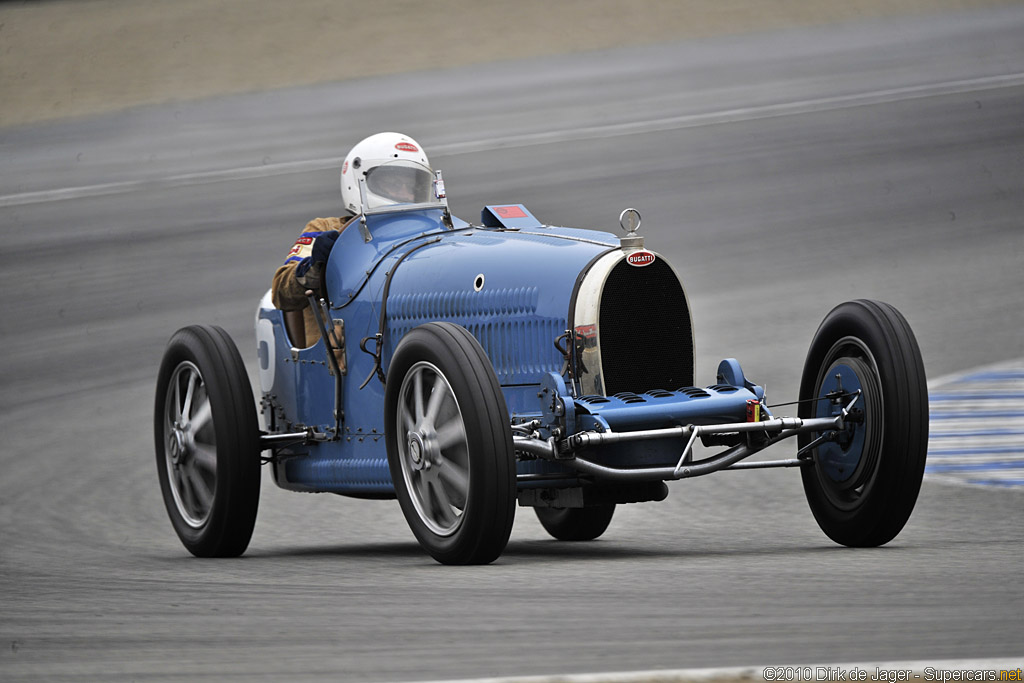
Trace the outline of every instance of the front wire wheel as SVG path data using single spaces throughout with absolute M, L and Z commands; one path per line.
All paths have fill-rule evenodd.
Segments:
M 447 322 L 425 324 L 404 335 L 389 365 L 386 391 L 386 438 L 389 466 L 395 490 L 407 522 L 422 547 L 437 561 L 446 564 L 487 564 L 500 556 L 510 536 L 516 505 L 516 472 L 509 416 L 500 386 L 484 350 L 466 329 Z
M 818 525 L 834 542 L 849 546 L 880 546 L 892 540 L 907 523 L 916 502 L 924 472 L 928 435 L 928 397 L 923 364 L 917 342 L 905 318 L 891 305 L 869 299 L 843 303 L 828 314 L 815 334 L 803 370 L 800 392 L 802 418 L 835 416 L 860 391 L 844 429 L 811 450 L 813 465 L 800 470 L 806 497 Z M 801 434 L 798 440 L 801 448 L 807 447 L 819 434 Z

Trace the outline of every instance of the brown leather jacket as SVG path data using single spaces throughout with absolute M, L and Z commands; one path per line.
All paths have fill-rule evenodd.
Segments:
M 272 290 L 273 305 L 285 312 L 285 324 L 294 347 L 304 347 L 313 345 L 319 337 L 316 320 L 309 306 L 305 292 L 311 289 L 319 291 L 320 268 L 311 268 L 303 277 L 298 277 L 295 272 L 298 265 L 303 259 L 311 256 L 313 243 L 319 234 L 332 230 L 343 231 L 354 219 L 350 217 L 315 218 L 308 223 L 292 247 L 284 264 L 277 269 L 273 277 Z

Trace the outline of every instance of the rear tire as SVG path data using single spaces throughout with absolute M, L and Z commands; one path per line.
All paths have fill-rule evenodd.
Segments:
M 847 546 L 866 547 L 883 545 L 893 539 L 902 529 L 912 513 L 921 486 L 927 453 L 928 431 L 928 398 L 924 368 L 917 342 L 905 318 L 891 305 L 869 299 L 843 303 L 828 314 L 814 336 L 803 370 L 800 393 L 802 418 L 831 416 L 837 410 L 828 399 L 817 401 L 841 385 L 845 392 L 859 388 L 862 393 L 853 408 L 859 412 L 840 435 L 840 441 L 824 443 L 812 450 L 813 465 L 801 469 L 804 491 L 813 514 L 821 529 L 834 541 Z M 803 434 L 798 438 L 801 449 L 813 441 L 818 434 Z
M 180 330 L 173 335 L 165 352 L 158 376 L 154 416 L 156 459 L 161 490 L 172 525 L 186 549 L 198 557 L 225 557 L 241 555 L 247 548 L 255 524 L 260 486 L 259 431 L 251 386 L 238 350 L 227 333 L 216 326 L 191 326 Z
M 556 539 L 564 541 L 589 541 L 598 538 L 607 530 L 616 508 L 615 504 L 578 508 L 535 508 L 536 515 L 544 528 L 550 535 Z

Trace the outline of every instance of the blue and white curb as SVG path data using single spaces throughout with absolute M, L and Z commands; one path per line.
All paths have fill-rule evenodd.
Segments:
M 929 383 L 930 423 L 929 449 L 925 473 L 931 479 L 953 483 L 1006 488 L 1024 488 L 1024 358 L 941 378 Z

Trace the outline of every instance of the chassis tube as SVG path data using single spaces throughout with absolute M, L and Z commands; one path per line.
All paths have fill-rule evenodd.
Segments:
M 554 460 L 558 459 L 557 452 L 553 437 L 546 441 L 536 438 L 517 435 L 513 435 L 513 444 L 515 450 L 524 452 L 546 460 Z
M 267 450 L 277 446 L 308 443 L 313 440 L 317 440 L 311 432 L 307 431 L 302 432 L 263 434 L 260 435 L 260 442 L 261 450 Z
M 833 418 L 817 418 L 813 420 L 803 420 L 799 418 L 773 418 L 769 420 L 757 422 L 730 423 L 710 425 L 691 425 L 668 428 L 622 432 L 585 432 L 570 436 L 564 443 L 573 451 L 588 447 L 630 441 L 676 437 L 688 437 L 695 433 L 699 436 L 709 434 L 777 431 L 802 428 L 807 424 L 816 420 L 827 420 L 826 427 L 836 426 Z
M 585 473 L 608 479 L 623 481 L 674 480 L 699 476 L 734 467 L 740 461 L 778 442 L 804 432 L 841 428 L 843 415 L 833 417 L 804 419 L 798 418 L 775 418 L 761 422 L 687 426 L 634 432 L 587 432 L 574 435 L 562 443 L 569 446 L 574 450 L 591 446 L 647 439 L 690 436 L 690 440 L 676 467 L 664 467 L 627 469 L 608 467 L 585 459 L 571 453 L 560 453 L 554 439 L 542 440 L 518 435 L 513 437 L 515 449 L 544 459 L 557 461 Z M 778 432 L 765 443 L 755 448 L 742 444 L 695 463 L 689 460 L 689 451 L 695 438 L 703 434 L 750 432 Z M 803 461 L 795 460 L 761 464 L 752 463 L 735 468 L 798 466 Z
M 814 461 L 807 459 L 797 458 L 795 459 L 789 459 L 768 461 L 738 462 L 724 469 L 733 470 L 765 469 L 774 468 L 803 467 Z
M 604 478 L 621 481 L 637 481 L 657 479 L 666 480 L 676 480 L 706 475 L 721 470 L 735 467 L 740 461 L 780 441 L 807 430 L 803 428 L 782 431 L 775 437 L 769 440 L 763 447 L 751 448 L 746 445 L 738 445 L 709 458 L 695 462 L 684 462 L 682 458 L 680 464 L 674 467 L 622 469 L 608 467 L 577 457 L 564 463 L 583 472 Z M 786 460 L 786 465 L 776 464 L 773 466 L 790 466 Z M 756 464 L 752 463 L 746 467 L 751 468 Z M 835 422 L 829 418 L 829 423 Z M 742 465 L 737 469 L 743 469 Z

